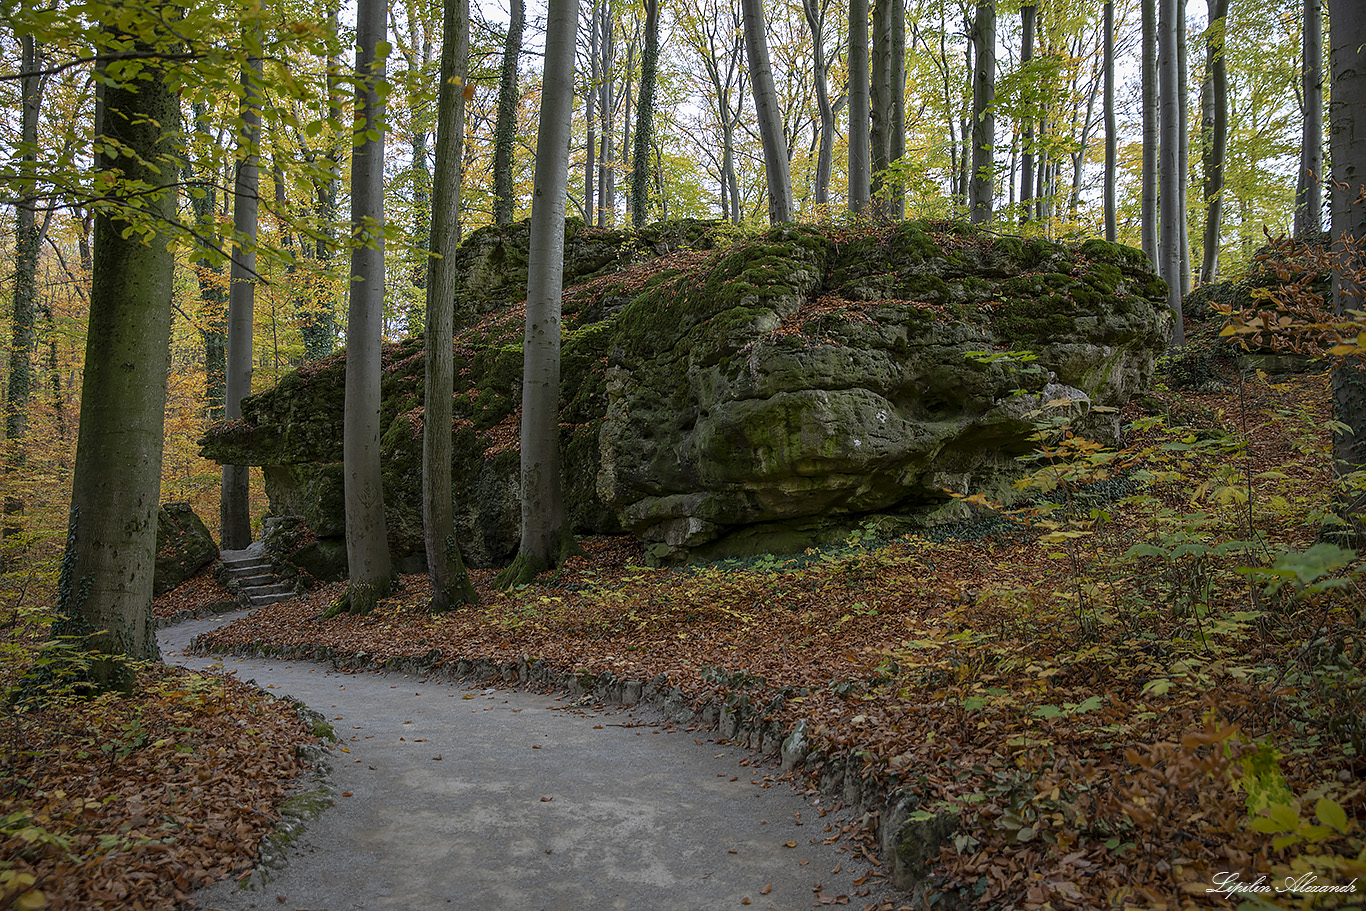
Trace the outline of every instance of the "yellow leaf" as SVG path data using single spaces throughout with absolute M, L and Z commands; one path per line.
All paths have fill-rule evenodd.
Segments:
M 25 893 L 16 899 L 13 907 L 19 911 L 40 911 L 48 906 L 48 902 L 47 898 L 43 892 L 35 889 Z

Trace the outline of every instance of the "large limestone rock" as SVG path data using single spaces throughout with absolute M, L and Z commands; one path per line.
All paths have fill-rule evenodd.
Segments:
M 632 531 L 662 560 L 801 548 L 872 523 L 889 532 L 923 523 L 952 503 L 948 491 L 1004 490 L 1042 411 L 1090 421 L 1092 431 L 1113 432 L 1116 420 L 1094 406 L 1118 407 L 1145 384 L 1169 331 L 1164 288 L 1138 251 L 1097 241 L 1075 246 L 987 235 L 958 224 L 907 223 L 876 233 L 786 227 L 713 253 L 632 246 L 635 267 L 596 275 L 566 292 L 561 428 L 567 504 L 579 533 Z M 473 316 L 457 337 L 454 440 L 460 543 L 475 565 L 504 561 L 516 548 L 522 308 L 517 303 Z M 273 512 L 303 515 L 321 540 L 343 534 L 340 457 L 343 359 L 339 354 L 290 374 L 275 389 L 243 401 L 244 420 L 216 426 L 203 441 L 205 454 L 222 462 L 263 465 Z M 421 552 L 420 455 L 423 354 L 419 338 L 386 349 L 382 415 L 386 508 L 395 556 Z M 498 240 L 474 235 L 487 265 Z
M 175 588 L 218 557 L 219 550 L 206 526 L 187 502 L 166 502 L 159 507 L 157 529 L 157 552 L 154 567 L 153 593 L 156 597 Z

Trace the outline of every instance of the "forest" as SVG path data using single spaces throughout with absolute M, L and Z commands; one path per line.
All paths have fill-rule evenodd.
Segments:
M 336 466 L 335 514 L 345 516 L 341 578 L 301 578 L 297 596 L 205 637 L 203 650 L 494 669 L 505 679 L 528 655 L 613 694 L 662 675 L 727 737 L 773 754 L 798 730 L 817 744 L 793 775 L 867 813 L 853 837 L 893 857 L 919 839 L 928 860 L 876 876 L 912 896 L 983 907 L 1354 907 L 1366 871 L 1366 617 L 1360 554 L 1366 466 L 1366 28 L 1353 0 L 289 0 L 181 5 L 160 0 L 0 0 L 0 234 L 10 265 L 1 315 L 4 451 L 0 452 L 0 907 L 181 907 L 194 887 L 242 871 L 298 772 L 291 745 L 312 738 L 286 711 L 245 686 L 191 680 L 158 662 L 157 625 L 237 592 L 207 572 L 168 593 L 154 590 L 159 505 L 187 502 L 227 552 L 257 542 L 279 520 L 280 467 L 240 440 L 262 440 L 268 410 L 311 382 L 333 385 L 336 437 L 313 443 Z M 989 375 L 1037 407 L 1010 419 L 1033 434 L 1026 452 L 987 434 L 982 457 L 1008 463 L 1014 481 L 946 469 L 930 498 L 959 524 L 917 525 L 836 502 L 820 534 L 788 548 L 706 549 L 725 522 L 662 496 L 637 500 L 585 536 L 580 487 L 599 492 L 625 477 L 630 444 L 584 479 L 572 436 L 593 421 L 627 438 L 654 415 L 640 379 L 655 344 L 702 362 L 708 344 L 753 352 L 856 344 L 864 324 L 990 325 L 987 349 L 942 376 Z M 178 763 L 187 777 L 218 763 L 262 800 L 230 851 L 196 828 L 210 809 L 168 796 L 165 818 L 185 823 L 154 852 L 140 826 L 101 807 Z M 1143 365 L 1056 399 L 1054 374 L 1084 346 L 1057 328 L 1098 321 L 1153 349 Z M 503 464 L 511 553 L 470 542 L 469 465 Z M 411 430 L 406 486 L 417 514 L 396 532 L 392 465 L 397 427 Z M 527 245 L 499 267 L 517 278 L 512 299 L 482 297 L 472 261 Z M 204 747 L 236 716 L 266 712 L 269 746 Z M 1215 886 L 1306 876 L 1343 887 L 1266 895 Z M 280 419 L 279 433 L 331 433 L 330 411 Z M 180 873 L 138 874 L 168 850 Z M 398 559 L 396 534 L 412 540 L 419 571 Z M 619 250 L 589 267 L 575 257 L 587 247 Z

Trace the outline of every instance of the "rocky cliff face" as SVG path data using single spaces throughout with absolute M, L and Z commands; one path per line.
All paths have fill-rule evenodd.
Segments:
M 792 549 L 842 536 L 872 522 L 888 532 L 926 522 L 958 492 L 1000 489 L 1018 471 L 1014 457 L 1029 450 L 1035 412 L 1048 404 L 1107 429 L 1095 406 L 1117 407 L 1145 384 L 1168 331 L 1165 291 L 1138 251 L 1097 241 L 1075 246 L 983 234 L 963 225 L 908 223 L 874 232 L 787 226 L 716 251 L 712 231 L 694 222 L 684 230 L 656 229 L 653 240 L 621 240 L 621 232 L 577 232 L 585 249 L 615 248 L 618 268 L 569 266 L 567 275 L 596 275 L 566 291 L 562 368 L 562 450 L 568 506 L 579 533 L 632 531 L 662 560 Z M 455 470 L 461 545 L 475 565 L 505 561 L 516 548 L 522 305 L 478 306 L 524 281 L 525 260 L 507 252 L 511 236 L 489 231 L 471 236 L 464 273 L 483 290 L 461 292 L 469 320 L 456 339 Z M 220 461 L 263 465 L 274 512 L 303 515 L 321 540 L 343 534 L 340 457 L 343 355 L 339 354 L 290 374 L 274 389 L 243 402 L 244 420 L 215 426 L 202 443 L 205 454 Z M 386 508 L 392 549 L 397 557 L 422 551 L 419 487 L 423 367 L 421 338 L 386 348 L 383 409 Z M 496 254 L 514 278 L 497 278 Z

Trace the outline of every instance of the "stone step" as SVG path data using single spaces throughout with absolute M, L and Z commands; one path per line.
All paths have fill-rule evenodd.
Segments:
M 223 558 L 222 563 L 231 573 L 270 567 L 271 563 L 268 558 L 257 556 L 244 557 L 246 558 L 231 559 Z
M 282 594 L 292 594 L 295 586 L 289 582 L 270 581 L 270 582 L 248 586 L 244 585 L 238 589 L 249 596 L 256 596 Z
M 280 592 L 282 593 L 264 594 L 256 594 L 248 595 L 247 601 L 249 607 L 253 609 L 289 600 L 293 597 L 293 594 L 288 592 Z
M 234 580 L 238 583 L 239 587 L 249 587 L 259 585 L 266 585 L 273 584 L 278 581 L 275 575 L 270 572 L 255 572 L 251 575 L 237 574 L 233 574 Z

